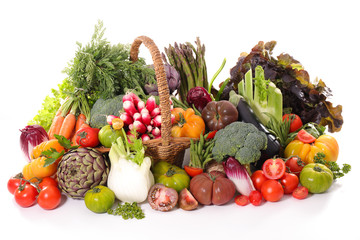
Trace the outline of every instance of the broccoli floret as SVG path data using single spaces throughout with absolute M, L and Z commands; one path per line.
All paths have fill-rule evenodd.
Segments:
M 254 125 L 250 123 L 239 122 L 235 122 L 218 131 L 214 138 L 215 142 L 212 152 L 214 159 L 220 162 L 230 156 L 234 157 L 242 164 L 248 164 L 257 161 L 261 156 L 261 150 L 265 150 L 267 146 L 267 137 L 265 133 L 257 129 Z
M 100 98 L 95 102 L 91 110 L 90 115 L 90 123 L 91 127 L 100 128 L 106 125 L 107 125 L 106 117 L 109 115 L 113 115 L 118 116 L 120 111 L 123 107 L 123 103 L 122 101 L 123 95 L 119 95 L 113 98 L 104 100 L 105 99 Z

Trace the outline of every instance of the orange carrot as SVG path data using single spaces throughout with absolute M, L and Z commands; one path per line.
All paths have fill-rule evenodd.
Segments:
M 49 139 L 55 139 L 54 134 L 59 134 L 61 127 L 64 121 L 64 117 L 61 115 L 54 117 L 54 123 L 52 129 L 49 130 Z
M 75 114 L 78 106 L 77 102 L 75 102 L 72 107 L 70 113 L 68 113 L 64 119 L 64 120 L 60 129 L 59 135 L 61 135 L 68 139 L 70 139 L 71 135 L 74 130 L 76 122 L 76 119 Z
M 75 127 L 75 132 L 77 132 L 80 128 L 83 123 L 85 123 L 86 119 L 85 115 L 82 113 L 80 113 L 77 119 Z

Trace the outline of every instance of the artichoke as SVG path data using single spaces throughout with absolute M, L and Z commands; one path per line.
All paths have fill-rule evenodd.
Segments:
M 60 189 L 68 196 L 72 198 L 80 199 L 84 198 L 86 192 L 90 189 L 98 185 L 105 185 L 107 181 L 109 170 L 109 164 L 105 157 L 98 151 L 92 148 L 79 148 L 68 151 L 62 158 L 58 165 L 57 174 L 58 184 Z
M 164 64 L 165 74 L 166 72 L 166 78 L 167 80 L 170 93 L 171 94 L 177 90 L 180 86 L 181 78 L 180 80 L 180 75 L 174 67 L 173 67 L 169 64 Z M 147 81 L 147 82 L 144 87 L 146 94 L 151 95 L 158 96 L 158 89 L 156 81 Z M 149 67 L 154 68 L 154 65 L 150 65 Z

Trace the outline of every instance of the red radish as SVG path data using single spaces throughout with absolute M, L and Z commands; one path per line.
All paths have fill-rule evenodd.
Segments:
M 153 126 L 152 125 L 148 125 L 147 128 L 147 130 L 150 134 L 153 129 Z
M 128 127 L 130 131 L 133 130 L 133 123 L 129 125 L 128 126 Z
M 146 107 L 144 101 L 143 102 L 142 100 L 138 102 L 136 106 L 137 106 L 137 109 L 140 113 L 143 109 L 147 109 L 144 107 Z
M 133 99 L 133 103 L 134 103 L 136 107 L 139 101 L 140 103 L 141 99 L 135 94 L 136 93 L 130 92 L 126 94 L 128 95 Z
M 139 113 L 135 113 L 133 116 L 133 120 L 136 121 L 142 121 L 142 115 Z
M 126 101 L 123 103 L 123 107 L 126 112 L 132 116 L 136 113 L 138 112 L 136 108 L 135 107 L 134 103 L 130 101 Z
M 161 135 L 157 136 L 155 136 L 154 139 L 158 139 L 161 138 Z
M 138 121 L 134 121 L 133 126 L 134 130 L 135 128 L 137 132 L 142 134 L 146 132 L 147 128 L 146 127 L 142 122 Z
M 154 129 L 153 127 L 152 134 L 154 137 L 161 136 L 161 130 L 157 127 L 155 127 Z
M 112 120 L 115 118 L 120 118 L 118 116 L 112 115 L 108 115 L 106 119 L 108 124 L 111 125 L 112 125 Z
M 133 123 L 133 119 L 130 114 L 126 113 L 128 112 L 124 112 L 120 114 L 120 119 L 123 120 L 123 121 L 125 125 L 129 125 Z
M 151 113 L 157 106 L 156 102 L 155 97 L 151 96 L 147 99 L 146 104 L 146 109 Z
M 146 125 L 150 125 L 151 123 L 151 119 L 152 121 L 150 114 L 142 111 L 141 116 L 141 121 Z
M 150 113 L 151 117 L 153 118 L 157 116 L 158 114 L 159 116 L 161 112 L 159 107 L 157 107 L 153 109 Z
M 145 134 L 143 134 L 141 135 L 142 141 L 146 141 L 150 140 L 150 139 L 149 135 Z
M 146 113 L 150 114 L 150 112 L 145 108 L 141 110 L 140 113 L 142 114 Z
M 134 102 L 132 96 L 128 94 L 127 94 L 125 95 L 124 95 L 122 99 L 123 103 L 126 101 L 129 101 Z
M 157 115 L 153 120 L 153 125 L 156 127 L 161 127 L 161 115 Z
M 175 115 L 173 114 L 171 114 L 171 123 L 173 124 L 175 121 Z

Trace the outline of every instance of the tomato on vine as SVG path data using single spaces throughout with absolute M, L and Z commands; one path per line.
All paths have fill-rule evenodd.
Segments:
M 29 183 L 27 182 L 22 182 L 20 186 L 15 190 L 14 195 L 15 200 L 17 204 L 18 204 L 22 207 L 29 207 L 35 204 L 39 193 L 37 189 Z
M 39 196 L 38 194 L 37 202 L 41 208 L 48 210 L 50 210 L 54 209 L 60 205 L 61 201 L 61 193 L 58 187 L 57 186 L 49 185 L 48 185 L 40 191 Z

